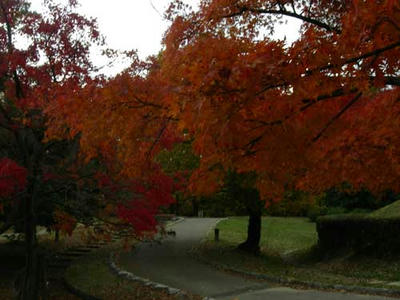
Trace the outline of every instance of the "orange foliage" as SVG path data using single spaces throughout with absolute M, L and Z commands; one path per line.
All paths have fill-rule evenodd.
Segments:
M 159 102 L 164 92 L 156 76 L 149 75 L 145 78 L 138 75 L 132 76 L 127 71 L 106 82 L 91 82 L 83 90 L 72 97 L 62 98 L 48 106 L 46 112 L 51 117 L 49 123 L 48 137 L 81 135 L 80 141 L 81 149 L 87 161 L 95 157 L 101 157 L 108 163 L 111 171 L 130 178 L 139 178 L 145 176 L 147 171 L 153 170 L 152 159 L 157 152 L 167 146 L 174 138 L 168 134 L 174 132 L 174 125 Z M 65 121 L 69 127 L 64 127 Z
M 173 22 L 164 39 L 165 49 L 158 59 L 152 58 L 147 64 L 137 61 L 125 72 L 106 82 L 88 82 L 82 92 L 66 97 L 59 97 L 47 107 L 50 128 L 47 133 L 50 138 L 81 133 L 81 148 L 87 158 L 102 157 L 117 175 L 150 180 L 152 172 L 160 172 L 152 160 L 157 152 L 184 136 L 193 140 L 194 151 L 201 157 L 199 170 L 193 173 L 189 187 L 198 193 L 210 193 L 218 187 L 226 170 L 234 169 L 240 172 L 255 172 L 259 175 L 256 184 L 264 200 L 279 199 L 286 185 L 295 186 L 317 192 L 346 181 L 357 187 L 366 187 L 375 192 L 389 188 L 400 191 L 399 121 L 400 73 L 400 4 L 396 1 L 345 1 L 309 0 L 305 1 L 251 0 L 238 1 L 216 0 L 203 0 L 199 12 L 189 12 L 180 1 L 175 1 L 166 14 Z M 303 23 L 299 38 L 291 45 L 267 38 L 282 16 L 300 19 Z
M 257 187 L 264 199 L 280 198 L 286 184 L 292 184 L 317 192 L 347 180 L 357 188 L 363 186 L 375 191 L 390 188 L 400 192 L 399 175 L 398 128 L 400 53 L 400 4 L 395 1 L 261 1 L 253 0 L 239 1 L 211 0 L 202 2 L 199 12 L 180 13 L 179 1 L 175 2 L 167 13 L 174 22 L 166 35 L 162 69 L 175 94 L 165 100 L 179 118 L 180 128 L 187 128 L 194 138 L 195 151 L 201 155 L 201 170 L 213 170 L 216 164 L 223 169 L 235 169 L 241 172 L 257 171 L 258 177 Z M 261 34 L 273 30 L 280 15 L 303 20 L 299 39 L 291 45 L 263 38 Z M 193 177 L 193 183 L 207 190 L 210 186 Z

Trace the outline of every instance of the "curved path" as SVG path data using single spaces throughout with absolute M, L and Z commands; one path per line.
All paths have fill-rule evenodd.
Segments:
M 197 245 L 215 225 L 219 219 L 213 218 L 188 218 L 172 226 L 176 233 L 176 237 L 169 237 L 161 242 L 142 243 L 133 252 L 121 254 L 120 263 L 122 268 L 139 276 L 176 288 L 189 291 L 193 293 L 217 299 L 254 300 L 258 299 L 301 300 L 311 299 L 332 300 L 388 300 L 392 298 L 341 293 L 337 293 L 309 290 L 300 290 L 272 285 L 268 283 L 245 278 L 220 271 L 196 261 L 187 254 L 188 250 Z

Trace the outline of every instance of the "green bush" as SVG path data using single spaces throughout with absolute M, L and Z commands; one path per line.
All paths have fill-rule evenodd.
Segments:
M 317 218 L 323 216 L 337 215 L 352 214 L 367 214 L 371 212 L 370 210 L 366 209 L 357 209 L 349 210 L 345 208 L 339 207 L 329 207 L 316 205 L 310 209 L 307 216 L 310 220 L 312 222 L 316 222 Z
M 318 244 L 320 249 L 326 253 L 330 253 L 343 250 L 351 250 L 357 253 L 361 253 L 369 255 L 379 256 L 398 253 L 400 249 L 400 218 L 374 218 L 364 214 L 344 214 L 342 215 L 334 215 L 321 217 L 317 219 Z
M 349 211 L 356 209 L 374 210 L 387 205 L 398 199 L 398 195 L 391 191 L 387 191 L 383 192 L 378 195 L 374 195 L 369 191 L 365 189 L 362 189 L 358 191 L 353 189 L 349 184 L 344 183 L 338 187 L 334 187 L 326 191 L 320 199 L 320 204 L 327 207 L 338 207 L 346 209 Z
M 326 207 L 322 207 L 318 205 L 313 205 L 315 206 L 310 207 L 309 212 L 308 210 L 307 216 L 310 220 L 312 222 L 316 222 L 317 218 L 321 216 L 326 215 Z
M 351 212 L 347 209 L 342 207 L 323 207 L 323 214 L 321 215 L 338 215 L 350 213 Z
M 397 199 L 397 195 L 391 191 L 387 191 L 375 196 L 365 189 L 358 191 L 356 191 L 349 185 L 345 183 L 338 187 L 334 187 L 321 194 L 315 198 L 314 206 L 310 207 L 307 215 L 312 222 L 315 222 L 319 216 L 352 213 L 368 213 L 378 208 L 382 207 L 391 203 Z

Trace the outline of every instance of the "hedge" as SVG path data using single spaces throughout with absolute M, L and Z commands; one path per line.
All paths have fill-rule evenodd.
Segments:
M 318 245 L 321 251 L 330 253 L 345 250 L 352 250 L 358 253 L 377 255 L 385 255 L 399 253 L 400 249 L 400 218 L 374 218 L 367 215 L 357 214 L 348 214 L 344 215 L 334 215 L 317 218 Z

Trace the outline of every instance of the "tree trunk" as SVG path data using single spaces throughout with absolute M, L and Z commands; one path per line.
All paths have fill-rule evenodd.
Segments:
M 260 198 L 258 190 L 254 188 L 242 187 L 241 194 L 243 200 L 246 206 L 249 216 L 248 228 L 246 241 L 239 245 L 238 248 L 249 253 L 257 255 L 259 254 L 260 250 L 261 226 L 261 221 L 263 209 L 265 204 Z
M 26 264 L 19 283 L 19 294 L 18 298 L 22 300 L 29 300 L 46 299 L 45 287 L 46 283 L 45 272 L 45 260 L 44 256 L 39 254 L 36 236 L 36 225 L 35 206 L 37 195 L 37 189 L 36 174 L 33 174 L 32 179 L 31 188 L 28 189 L 28 195 L 25 199 L 24 207 L 25 231 Z
M 18 144 L 18 148 L 23 154 L 25 165 L 29 171 L 28 182 L 31 180 L 23 205 L 24 227 L 26 255 L 26 263 L 24 271 L 17 280 L 18 298 L 25 300 L 34 300 L 39 299 L 39 293 L 44 281 L 43 273 L 44 268 L 43 260 L 39 257 L 38 252 L 36 236 L 36 227 L 35 204 L 37 196 L 37 184 L 38 158 L 41 154 L 41 141 L 37 140 L 32 130 L 27 132 L 24 127 L 21 132 L 20 130 L 14 132 Z M 14 50 L 12 31 L 13 27 L 13 22 L 8 16 L 3 0 L 0 0 L 0 7 L 5 17 L 4 20 L 6 25 L 7 37 L 8 55 L 12 57 Z M 12 73 L 15 86 L 15 92 L 16 98 L 21 99 L 24 97 L 24 91 L 16 69 Z M 29 138 L 26 133 L 30 134 Z
M 23 277 L 20 296 L 19 298 L 25 300 L 35 299 L 39 299 L 39 295 L 38 268 L 38 258 L 36 238 L 36 222 L 34 213 L 35 187 L 29 190 L 29 192 L 33 193 L 25 198 L 25 210 L 24 214 L 25 218 L 25 234 L 26 256 L 26 262 Z M 31 184 L 34 186 L 35 183 Z
M 259 246 L 261 235 L 261 213 L 252 213 L 249 217 L 248 227 L 247 234 L 247 238 L 245 242 L 242 243 L 237 247 L 241 250 L 254 254 L 259 254 L 260 250 L 260 246 Z
M 196 197 L 192 197 L 192 212 L 194 217 L 198 217 L 199 207 L 198 201 Z

